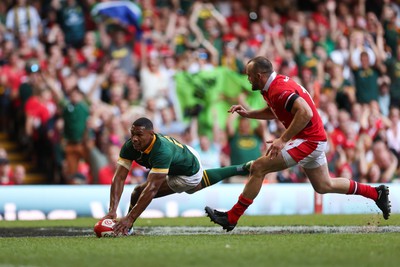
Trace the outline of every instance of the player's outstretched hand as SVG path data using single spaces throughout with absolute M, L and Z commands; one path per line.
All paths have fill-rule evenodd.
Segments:
M 241 105 L 232 105 L 230 109 L 229 108 L 228 112 L 231 113 L 237 112 L 240 116 L 244 117 L 248 117 L 248 111 Z

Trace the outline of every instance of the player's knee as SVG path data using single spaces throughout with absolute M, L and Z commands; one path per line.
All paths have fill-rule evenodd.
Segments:
M 189 194 L 192 194 L 202 189 L 203 188 L 201 183 L 200 183 L 194 188 L 190 189 L 186 191 L 185 192 Z
M 255 161 L 254 161 L 250 169 L 251 176 L 253 177 L 264 178 L 265 175 L 267 174 L 265 170 L 265 166 L 263 166 L 262 162 L 257 160 Z

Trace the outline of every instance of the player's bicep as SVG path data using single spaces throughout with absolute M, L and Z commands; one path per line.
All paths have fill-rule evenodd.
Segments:
M 310 114 L 311 117 L 312 115 L 312 110 L 308 103 L 307 104 L 306 100 L 299 96 L 294 100 L 294 101 L 291 107 L 290 112 L 293 114 L 295 114 L 300 111 L 307 113 L 305 114 Z

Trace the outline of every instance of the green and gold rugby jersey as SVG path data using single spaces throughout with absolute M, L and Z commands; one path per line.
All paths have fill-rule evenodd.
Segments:
M 199 171 L 200 167 L 198 160 L 191 152 L 186 145 L 182 144 L 172 137 L 166 136 L 156 133 L 149 147 L 143 152 L 134 149 L 131 139 L 127 140 L 122 147 L 119 156 L 118 163 L 128 169 L 131 167 L 132 161 L 136 161 L 139 164 L 149 169 L 151 173 L 163 173 L 171 175 L 178 175 L 191 176 L 195 174 Z

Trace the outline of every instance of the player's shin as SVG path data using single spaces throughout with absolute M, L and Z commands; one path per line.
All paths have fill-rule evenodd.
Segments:
M 245 176 L 249 174 L 249 170 L 250 168 L 251 162 L 248 162 L 242 165 L 235 165 L 227 167 L 219 168 L 204 170 L 203 175 L 202 182 L 201 180 L 202 186 L 203 188 L 209 186 L 210 186 L 223 180 L 230 177 L 235 176 L 241 175 Z

